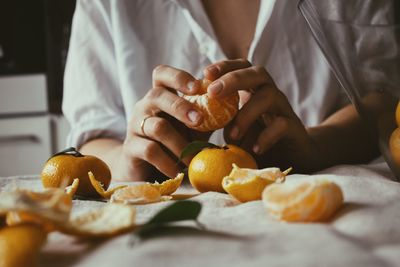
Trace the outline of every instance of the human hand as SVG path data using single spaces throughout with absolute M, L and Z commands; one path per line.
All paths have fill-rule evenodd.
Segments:
M 134 179 L 142 180 L 147 178 L 154 167 L 162 173 L 169 177 L 174 177 L 181 169 L 177 163 L 177 159 L 183 149 L 189 143 L 189 129 L 183 124 L 196 126 L 200 124 L 203 118 L 201 112 L 197 110 L 192 103 L 177 95 L 178 91 L 187 95 L 196 94 L 200 88 L 200 82 L 187 72 L 169 66 L 161 65 L 154 69 L 153 74 L 153 88 L 135 105 L 132 117 L 129 122 L 126 138 L 123 144 L 124 166 L 126 166 L 128 172 Z M 186 159 L 183 163 L 188 164 L 190 159 Z
M 247 60 L 238 59 L 218 62 L 207 67 L 204 72 L 206 78 L 214 81 L 208 88 L 208 94 L 212 97 L 221 98 L 236 91 L 240 91 L 241 101 L 241 107 L 236 117 L 224 131 L 225 139 L 229 142 L 238 142 L 248 150 L 252 150 L 261 166 L 274 165 L 281 167 L 293 166 L 299 171 L 308 171 L 311 167 L 310 163 L 314 161 L 318 150 L 301 121 L 293 110 L 286 97 L 277 87 L 265 68 L 251 65 Z

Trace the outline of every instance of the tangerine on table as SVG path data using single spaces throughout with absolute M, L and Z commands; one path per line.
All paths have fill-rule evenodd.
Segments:
M 297 181 L 292 181 L 279 184 L 274 184 L 267 186 L 263 192 L 262 197 L 264 205 L 271 216 L 277 219 L 290 222 L 304 222 L 327 221 L 339 208 L 343 202 L 343 194 L 340 187 L 336 184 L 327 180 L 299 180 Z
M 47 236 L 46 232 L 41 227 L 36 225 L 24 224 L 25 225 L 8 226 L 0 229 L 0 266 L 14 267 L 31 266 L 37 266 L 37 259 L 40 248 L 45 244 Z
M 391 135 L 389 141 L 389 147 L 392 157 L 393 161 L 396 165 L 400 167 L 400 127 L 399 127 L 395 129 Z
M 396 121 L 399 128 L 400 126 L 400 100 L 399 102 L 396 109 Z
M 243 149 L 234 145 L 227 145 L 226 147 L 212 148 L 207 148 L 198 153 L 191 161 L 189 166 L 188 173 L 190 182 L 194 188 L 201 192 L 213 191 L 220 192 L 225 192 L 222 186 L 222 181 L 225 176 L 228 176 L 232 169 L 232 163 L 242 168 L 248 168 L 255 169 L 257 168 L 257 164 L 253 157 Z
M 109 168 L 105 162 L 95 156 L 85 155 L 81 154 L 73 148 L 68 149 L 70 150 L 64 150 L 67 152 L 60 152 L 47 161 L 41 173 L 41 177 L 42 183 L 45 188 L 64 187 L 71 185 L 75 178 L 79 178 L 79 185 L 76 194 L 89 197 L 98 197 L 98 194 L 91 184 L 88 174 L 88 172 L 92 172 L 98 181 L 103 185 L 104 189 L 107 189 L 111 180 L 111 173 Z
M 236 114 L 238 110 L 239 100 L 239 96 L 238 91 L 232 94 L 221 99 L 210 98 L 207 93 L 207 88 L 211 83 L 211 81 L 204 79 L 201 84 L 202 92 L 199 94 L 190 96 L 188 95 L 182 96 L 187 100 L 192 103 L 202 112 L 203 116 L 203 120 L 200 125 L 196 126 L 186 125 L 189 127 L 196 130 L 204 132 L 213 131 L 222 128 L 229 123 Z

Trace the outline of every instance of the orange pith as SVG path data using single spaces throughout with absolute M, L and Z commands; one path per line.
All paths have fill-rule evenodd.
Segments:
M 237 92 L 225 97 L 221 99 L 211 98 L 207 95 L 207 88 L 211 83 L 211 81 L 203 79 L 202 82 L 202 90 L 201 94 L 191 96 L 185 95 L 184 98 L 195 105 L 197 109 L 201 111 L 203 116 L 203 121 L 199 126 L 195 126 L 187 125 L 188 127 L 204 132 L 213 131 L 222 128 L 229 123 L 236 114 L 238 110 L 239 100 L 239 95 Z
M 249 168 L 256 169 L 257 165 L 253 157 L 248 153 L 239 147 L 232 145 L 227 145 L 226 148 L 207 148 L 198 153 L 192 160 L 190 163 L 188 173 L 190 182 L 194 188 L 201 192 L 213 191 L 220 192 L 225 192 L 222 186 L 222 179 L 226 176 L 228 176 L 232 169 L 232 164 L 235 164 L 240 167 L 245 168 Z

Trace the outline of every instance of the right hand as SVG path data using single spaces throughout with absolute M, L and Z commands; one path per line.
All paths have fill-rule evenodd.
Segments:
M 129 122 L 126 136 L 123 146 L 123 165 L 127 177 L 131 180 L 146 180 L 155 168 L 162 173 L 169 177 L 173 177 L 182 170 L 177 162 L 181 152 L 189 142 L 189 137 L 188 132 L 193 130 L 188 129 L 184 124 L 196 126 L 202 122 L 203 118 L 201 112 L 196 109 L 192 103 L 177 95 L 178 91 L 186 95 L 194 95 L 200 90 L 200 82 L 187 72 L 165 65 L 159 65 L 153 71 L 153 88 L 139 101 L 135 105 L 132 117 Z M 187 165 L 190 161 L 187 159 L 183 161 Z M 141 126 L 143 119 L 145 119 L 145 123 Z

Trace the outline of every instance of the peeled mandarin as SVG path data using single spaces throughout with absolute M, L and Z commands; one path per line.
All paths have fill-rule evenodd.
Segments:
M 270 215 L 279 220 L 290 222 L 320 222 L 325 221 L 332 217 L 335 212 L 340 208 L 343 203 L 343 194 L 341 188 L 336 184 L 327 180 L 300 180 L 296 181 L 292 181 L 281 184 L 273 184 L 265 188 L 262 197 L 263 203 Z
M 232 94 L 221 99 L 214 98 L 210 98 L 207 93 L 207 88 L 211 83 L 211 81 L 204 79 L 202 82 L 202 91 L 200 94 L 191 96 L 187 95 L 183 96 L 185 99 L 194 104 L 197 109 L 201 111 L 203 116 L 203 120 L 201 124 L 197 126 L 187 125 L 189 127 L 196 130 L 203 132 L 213 131 L 222 128 L 228 124 L 233 118 L 236 114 L 238 110 L 239 100 L 239 94 L 236 92 Z

